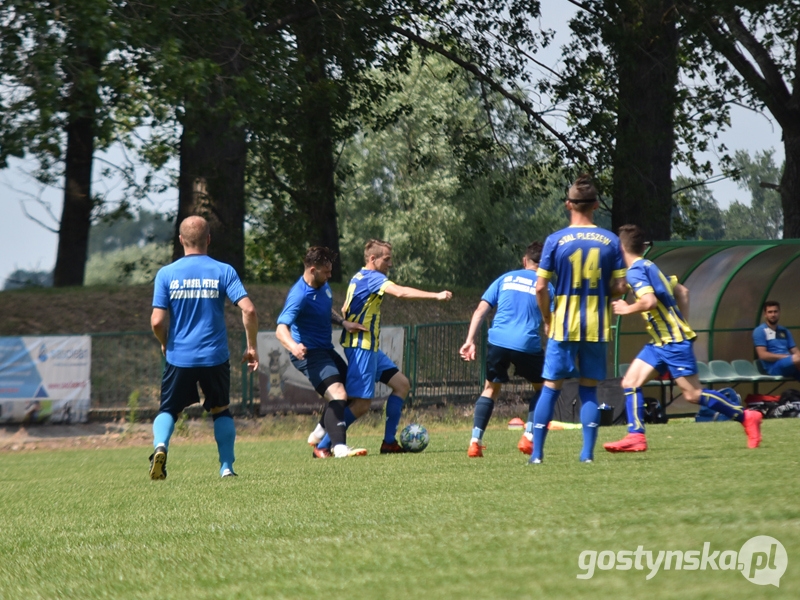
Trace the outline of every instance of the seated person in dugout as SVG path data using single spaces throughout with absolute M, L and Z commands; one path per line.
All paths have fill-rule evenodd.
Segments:
M 791 377 L 800 380 L 800 352 L 796 346 L 791 333 L 788 329 L 778 324 L 780 317 L 780 304 L 773 300 L 768 300 L 763 307 L 764 322 L 753 330 L 753 339 L 756 353 L 766 373 L 777 376 Z

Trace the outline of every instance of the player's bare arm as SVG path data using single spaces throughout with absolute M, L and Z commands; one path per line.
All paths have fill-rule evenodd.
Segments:
M 256 371 L 259 364 L 259 358 L 257 348 L 258 318 L 255 307 L 249 297 L 245 297 L 240 299 L 237 305 L 242 311 L 242 319 L 246 334 L 246 344 L 247 346 L 242 358 L 242 363 L 246 363 L 250 372 Z
M 276 337 L 289 352 L 299 360 L 304 360 L 307 350 L 304 344 L 295 342 L 291 336 L 291 332 L 288 326 L 284 324 L 278 324 L 276 331 Z
M 442 301 L 449 301 L 452 297 L 452 292 L 446 290 L 439 292 L 428 292 L 410 287 L 400 286 L 396 284 L 391 284 L 385 289 L 385 293 L 403 299 L 428 299 Z
M 466 361 L 474 361 L 476 358 L 476 348 L 474 340 L 476 334 L 487 313 L 491 310 L 491 305 L 482 299 L 474 312 L 471 320 L 466 340 L 459 351 L 461 358 Z
M 689 317 L 689 299 L 690 297 L 688 288 L 678 282 L 673 289 L 673 294 L 679 309 L 683 317 L 688 321 Z
M 769 352 L 765 346 L 756 346 L 755 348 L 758 359 L 768 362 L 774 362 L 792 355 L 790 354 L 778 354 L 771 352 Z
M 620 297 L 625 295 L 628 291 L 629 287 L 625 278 L 616 278 L 612 280 L 610 288 L 610 293 L 611 297 Z
M 360 323 L 356 322 L 349 321 L 345 319 L 334 310 L 332 310 L 331 321 L 334 325 L 340 326 L 349 333 L 360 331 L 368 331 L 368 329 Z
M 550 306 L 551 300 L 548 285 L 549 279 L 539 276 L 537 279 L 535 289 L 537 304 L 542 315 L 543 324 L 545 337 L 548 337 L 550 332 L 551 315 Z
M 650 293 L 644 295 L 632 304 L 628 304 L 625 300 L 621 299 L 612 302 L 613 311 L 615 315 L 625 315 L 645 312 L 651 310 L 656 307 L 658 301 L 655 295 Z
M 159 308 L 154 308 L 151 317 L 151 327 L 155 336 L 161 344 L 162 355 L 166 354 L 167 337 L 169 328 L 169 313 L 167 310 Z

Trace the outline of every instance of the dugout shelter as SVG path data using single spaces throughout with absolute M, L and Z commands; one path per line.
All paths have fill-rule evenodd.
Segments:
M 762 320 L 762 305 L 767 300 L 777 300 L 781 305 L 780 324 L 790 330 L 796 342 L 800 344 L 800 239 L 785 240 L 679 241 L 653 242 L 644 256 L 655 263 L 666 276 L 675 275 L 690 291 L 690 324 L 697 334 L 693 350 L 701 368 L 701 380 L 716 388 L 728 386 L 736 388 L 743 398 L 761 385 L 760 392 L 778 394 L 787 387 L 800 387 L 797 382 L 757 380 L 723 364 L 745 366 L 741 361 L 753 362 L 756 358 L 751 332 Z M 642 318 L 616 318 L 613 357 L 613 372 L 619 374 L 635 357 L 644 344 L 650 340 Z M 670 413 L 694 412 L 696 408 L 678 398 L 669 408 Z M 711 364 L 728 377 L 717 375 L 703 368 Z M 666 387 L 666 383 L 655 382 L 650 385 Z M 645 395 L 657 396 L 646 389 Z

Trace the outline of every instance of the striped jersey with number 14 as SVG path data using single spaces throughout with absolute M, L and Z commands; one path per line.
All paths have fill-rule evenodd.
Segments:
M 609 342 L 610 311 L 609 306 L 612 280 L 626 276 L 619 240 L 615 234 L 594 225 L 584 226 L 571 226 L 550 235 L 545 242 L 537 273 L 539 277 L 554 281 L 555 291 L 555 309 L 551 316 L 550 338 L 557 341 Z

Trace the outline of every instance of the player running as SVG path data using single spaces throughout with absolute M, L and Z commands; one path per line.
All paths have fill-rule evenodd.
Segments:
M 356 331 L 360 327 L 355 323 L 346 323 L 334 314 L 332 308 L 332 292 L 327 282 L 330 278 L 335 254 L 326 247 L 310 247 L 304 258 L 304 272 L 289 292 L 284 307 L 277 320 L 276 336 L 283 346 L 291 353 L 291 363 L 308 378 L 316 391 L 328 401 L 323 410 L 320 422 L 330 432 L 333 443 L 333 456 L 339 458 L 367 455 L 366 449 L 351 449 L 346 445 L 345 410 L 348 400 L 344 385 L 347 369 L 345 362 L 333 349 L 331 320 L 337 321 L 347 330 Z M 332 456 L 328 450 L 324 457 Z
M 535 391 L 529 401 L 529 415 L 525 430 L 518 444 L 519 450 L 527 454 L 532 453 L 533 425 L 533 413 L 542 383 L 542 372 L 544 357 L 540 336 L 542 317 L 535 295 L 536 274 L 542 251 L 542 242 L 533 242 L 527 248 L 522 260 L 523 268 L 506 273 L 493 282 L 485 292 L 471 320 L 466 340 L 458 352 L 465 361 L 474 361 L 476 357 L 475 337 L 485 317 L 493 307 L 497 310 L 488 333 L 485 387 L 475 406 L 473 430 L 467 456 L 474 458 L 483 456 L 483 437 L 503 384 L 509 381 L 508 368 L 513 363 L 516 375 L 524 377 L 533 385 Z M 554 293 L 553 285 L 548 286 L 551 301 Z
M 367 242 L 364 250 L 365 266 L 351 279 L 342 312 L 347 323 L 362 325 L 363 332 L 346 329 L 342 334 L 342 342 L 348 362 L 347 378 L 345 386 L 352 400 L 344 414 L 347 427 L 368 411 L 375 392 L 375 383 L 379 381 L 389 386 L 393 390 L 386 403 L 385 435 L 380 448 L 380 454 L 405 452 L 396 439 L 402 407 L 410 388 L 408 379 L 379 347 L 381 306 L 385 294 L 405 299 L 431 299 L 448 302 L 453 294 L 447 290 L 436 293 L 397 285 L 388 279 L 387 274 L 392 267 L 392 244 L 374 238 Z M 330 442 L 322 425 L 318 427 L 309 435 L 308 443 L 316 446 L 316 455 L 330 447 Z
M 696 335 L 688 324 L 689 292 L 673 275 L 668 280 L 654 263 L 643 258 L 645 247 L 644 231 L 636 225 L 624 225 L 618 230 L 627 269 L 626 279 L 637 300 L 629 305 L 624 299 L 613 302 L 613 310 L 615 315 L 641 314 L 653 339 L 644 347 L 630 366 L 622 380 L 626 401 L 628 433 L 624 439 L 603 445 L 608 452 L 638 452 L 648 450 L 643 419 L 644 405 L 642 386 L 651 379 L 669 370 L 687 401 L 709 408 L 741 423 L 747 436 L 749 449 L 758 447 L 761 440 L 760 426 L 763 417 L 759 411 L 743 410 L 739 396 L 732 390 L 733 399 L 718 391 L 703 388 L 697 373 L 697 366 L 692 346 Z
M 596 386 L 598 381 L 606 378 L 606 355 L 610 323 L 609 302 L 612 295 L 621 295 L 624 283 L 624 266 L 617 236 L 593 224 L 593 213 L 599 207 L 597 190 L 588 175 L 581 175 L 569 189 L 565 204 L 570 216 L 570 226 L 551 235 L 546 240 L 537 274 L 536 295 L 549 339 L 546 349 L 543 373 L 545 383 L 534 412 L 534 439 L 530 464 L 540 464 L 543 459 L 543 451 L 548 425 L 552 419 L 556 401 L 565 378 L 579 378 L 579 394 L 582 404 L 580 416 L 584 441 L 580 457 L 581 462 L 592 462 L 599 421 Z M 555 309 L 551 315 L 548 282 L 555 277 Z

